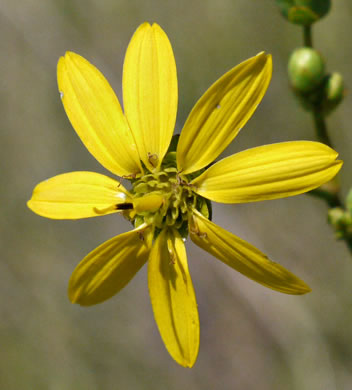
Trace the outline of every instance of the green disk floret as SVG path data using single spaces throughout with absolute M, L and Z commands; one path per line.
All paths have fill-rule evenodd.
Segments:
M 132 193 L 136 199 L 152 194 L 163 196 L 163 202 L 159 209 L 155 211 L 143 211 L 135 216 L 138 219 L 142 218 L 144 222 L 151 224 L 160 229 L 167 226 L 171 226 L 177 229 L 181 228 L 184 223 L 188 221 L 188 215 L 190 210 L 196 206 L 196 196 L 192 191 L 188 183 L 179 177 L 177 173 L 177 169 L 170 167 L 158 172 L 145 174 L 133 184 Z
M 188 222 L 194 208 L 199 211 L 208 218 L 211 218 L 210 202 L 198 195 L 193 191 L 194 187 L 190 183 L 191 177 L 179 174 L 176 165 L 176 152 L 169 152 L 165 157 L 159 171 L 151 172 L 146 170 L 144 175 L 131 181 L 132 185 L 131 193 L 134 205 L 134 210 L 129 214 L 129 218 L 135 227 L 137 227 L 144 223 L 153 226 L 156 234 L 166 227 L 177 229 L 183 238 L 188 237 Z M 138 207 L 140 203 L 143 207 Z

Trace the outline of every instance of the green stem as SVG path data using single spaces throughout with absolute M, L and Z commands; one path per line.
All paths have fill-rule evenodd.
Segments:
M 320 188 L 315 189 L 310 191 L 308 194 L 323 200 L 328 204 L 330 208 L 340 207 L 344 207 L 338 195 L 331 192 L 320 187 Z
M 352 253 L 352 239 L 350 238 L 344 238 L 345 241 L 351 253 Z
M 348 246 L 349 249 L 352 254 L 352 239 L 350 238 L 345 238 L 345 241 Z
M 338 208 L 345 210 L 345 207 L 341 201 L 339 195 L 331 192 L 322 188 L 318 188 L 306 193 L 312 196 L 316 197 L 325 201 L 331 209 Z M 336 228 L 337 238 L 338 239 L 344 240 L 351 254 L 352 254 L 352 236 L 348 225 L 344 225 L 338 228 L 332 223 L 332 226 Z
M 317 102 L 312 111 L 314 122 L 316 134 L 319 141 L 329 146 L 329 147 L 333 147 L 331 140 L 329 136 L 325 119 L 322 111 L 320 102 Z M 321 187 L 316 189 L 309 192 L 308 194 L 319 198 L 325 201 L 329 208 L 339 207 L 346 210 L 346 208 L 340 197 L 339 193 L 335 191 L 330 191 Z M 307 47 L 313 48 L 312 30 L 311 25 L 303 26 L 303 37 L 304 45 Z M 352 235 L 346 232 L 342 238 L 345 242 L 352 255 Z
M 324 116 L 320 109 L 318 106 L 313 109 L 313 116 L 316 132 L 317 137 L 319 141 L 331 147 L 333 147 L 332 143 L 328 134 L 327 128 Z
M 312 35 L 311 25 L 306 25 L 308 26 L 303 26 L 303 34 L 304 46 L 313 48 Z

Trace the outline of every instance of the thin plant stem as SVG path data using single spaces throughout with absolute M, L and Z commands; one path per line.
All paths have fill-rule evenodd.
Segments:
M 324 116 L 319 107 L 315 107 L 313 111 L 313 116 L 316 132 L 317 137 L 319 141 L 333 148 L 333 146 L 330 138 L 328 134 L 326 122 Z
M 346 239 L 345 241 L 348 246 L 349 249 L 352 254 L 352 240 L 350 239 Z
M 331 140 L 329 136 L 327 127 L 323 112 L 322 111 L 321 104 L 317 103 L 312 110 L 313 117 L 316 134 L 319 141 L 333 148 Z M 311 191 L 307 193 L 310 195 L 319 198 L 325 201 L 329 208 L 334 208 L 338 207 L 343 209 L 347 209 L 346 208 L 342 200 L 338 191 L 330 191 L 321 187 Z M 303 26 L 303 37 L 304 45 L 307 47 L 313 48 L 312 30 L 311 25 Z M 351 254 L 352 254 L 352 236 L 349 234 L 345 234 L 342 238 L 345 242 Z
M 304 46 L 313 48 L 312 35 L 311 25 L 305 25 L 307 26 L 303 26 L 303 34 Z
M 343 208 L 343 204 L 342 204 L 339 196 L 338 195 L 326 190 L 321 188 L 316 188 L 318 189 L 311 190 L 308 194 L 320 199 L 324 200 L 328 205 L 331 208 L 339 207 Z

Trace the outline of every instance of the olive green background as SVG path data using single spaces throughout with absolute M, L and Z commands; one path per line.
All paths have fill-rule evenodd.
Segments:
M 159 23 L 167 33 L 173 46 L 178 69 L 179 93 L 178 132 L 198 97 L 223 73 L 243 60 L 263 50 L 273 54 L 274 70 L 271 86 L 255 114 L 224 155 L 267 143 L 300 139 L 315 139 L 311 117 L 301 109 L 290 92 L 286 76 L 286 67 L 290 51 L 302 43 L 300 27 L 288 23 L 281 17 L 273 0 L 100 0 L 25 0 L 1 0 L 0 5 L 0 57 L 1 178 L 0 345 L 0 389 L 70 390 L 161 389 L 331 390 L 352 389 L 352 260 L 343 243 L 336 242 L 326 220 L 326 205 L 306 195 L 279 200 L 243 205 L 214 205 L 214 221 L 253 244 L 306 281 L 314 291 L 306 296 L 298 297 L 277 293 L 248 280 L 188 242 L 189 265 L 196 291 L 201 323 L 201 342 L 198 360 L 192 369 L 181 368 L 169 356 L 162 343 L 155 324 L 149 300 L 145 267 L 123 291 L 106 303 L 88 308 L 72 305 L 67 298 L 67 282 L 74 267 L 87 253 L 104 241 L 131 228 L 129 224 L 117 215 L 76 221 L 54 221 L 34 215 L 25 205 L 35 185 L 42 180 L 60 173 L 77 170 L 91 170 L 108 174 L 85 149 L 71 127 L 61 104 L 56 83 L 56 62 L 66 50 L 75 51 L 91 61 L 104 73 L 120 97 L 123 59 L 129 39 L 140 23 L 147 21 Z M 347 85 L 352 86 L 351 62 L 352 5 L 349 0 L 335 1 L 329 15 L 314 27 L 314 44 L 326 57 L 328 70 L 343 72 Z M 352 136 L 350 111 L 352 95 L 348 94 L 341 107 L 327 119 L 331 137 L 345 163 L 340 176 L 344 195 L 349 190 L 352 160 L 351 149 Z

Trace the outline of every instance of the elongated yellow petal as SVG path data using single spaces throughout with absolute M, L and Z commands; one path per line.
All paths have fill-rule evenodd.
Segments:
M 176 119 L 178 94 L 176 66 L 171 45 L 165 32 L 156 24 L 143 23 L 135 32 L 128 47 L 124 63 L 123 80 L 123 96 L 125 113 L 136 140 L 141 159 L 149 170 L 153 170 L 159 166 L 168 148 L 174 129 Z
M 196 210 L 190 223 L 190 235 L 193 242 L 232 268 L 253 280 L 265 286 L 277 291 L 288 294 L 300 295 L 312 291 L 304 282 L 280 265 L 269 260 L 267 256 L 250 244 L 218 226 L 205 218 L 199 213 Z
M 162 338 L 167 349 L 171 356 L 181 365 L 187 367 L 192 367 L 197 357 L 199 345 L 199 321 L 196 300 L 192 282 L 188 268 L 186 253 L 184 244 L 179 234 L 176 230 L 169 231 L 165 228 L 159 235 L 152 249 L 148 264 L 148 283 L 154 315 Z
M 294 141 L 262 146 L 246 150 L 221 160 L 209 168 L 201 175 L 191 182 L 196 193 L 216 202 L 229 203 L 239 203 L 275 199 L 300 194 L 311 190 L 332 179 L 341 168 L 343 162 L 336 160 L 337 152 L 325 145 L 317 142 L 305 141 Z
M 214 161 L 235 137 L 252 115 L 267 90 L 271 78 L 272 68 L 271 56 L 264 53 L 260 53 L 235 67 L 224 75 L 210 87 L 195 105 L 188 118 L 181 133 L 177 149 L 177 162 L 179 170 L 186 174 L 199 170 Z
M 105 78 L 95 67 L 82 57 L 72 52 L 67 52 L 65 56 L 60 58 L 57 70 L 58 86 L 63 104 L 67 115 L 72 125 L 80 138 L 92 155 L 107 169 L 120 176 L 133 174 L 141 171 L 140 162 L 136 144 L 131 131 L 125 118 L 118 100 L 114 92 Z
M 104 175 L 91 172 L 71 172 L 53 177 L 38 184 L 34 189 L 32 197 L 27 204 L 30 209 L 41 216 L 54 219 L 77 219 L 97 216 L 117 212 L 116 205 L 123 203 L 129 197 L 128 192 L 119 182 Z
M 77 303 L 84 306 L 94 305 L 102 302 L 110 298 L 121 290 L 134 276 L 145 263 L 147 260 L 150 249 L 146 242 L 150 241 L 146 235 L 151 233 L 145 230 L 146 226 L 144 225 L 137 229 L 117 236 L 107 241 L 88 254 L 78 265 L 75 269 L 69 281 L 68 294 L 72 303 Z

